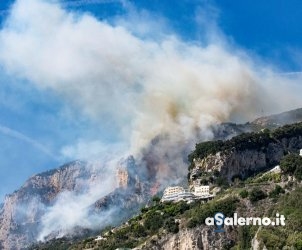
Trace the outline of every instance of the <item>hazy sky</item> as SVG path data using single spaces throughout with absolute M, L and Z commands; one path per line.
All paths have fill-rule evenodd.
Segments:
M 121 148 L 131 128 L 126 129 L 131 122 L 133 102 L 145 88 L 150 91 L 143 82 L 166 80 L 167 76 L 155 78 L 152 71 L 156 62 L 162 63 L 165 55 L 172 63 L 163 67 L 173 66 L 174 60 L 179 65 L 195 67 L 199 62 L 196 54 L 211 63 L 211 57 L 216 65 L 218 61 L 239 64 L 230 57 L 234 49 L 237 58 L 247 58 L 248 65 L 266 65 L 274 74 L 295 77 L 301 72 L 302 58 L 302 2 L 298 0 L 287 1 L 283 0 L 261 0 L 204 1 L 185 0 L 173 1 L 163 0 L 141 1 L 88 0 L 60 1 L 19 0 L 15 2 L 2 0 L 0 4 L 0 153 L 0 198 L 16 189 L 31 175 L 79 158 L 94 158 L 106 151 L 107 147 Z M 96 98 L 93 94 L 100 88 L 95 84 L 99 81 L 110 87 Z M 257 66 L 247 66 L 247 71 L 257 71 Z M 104 58 L 112 60 L 115 68 L 110 67 Z M 123 99 L 127 105 L 115 105 Z M 124 87 L 122 81 L 129 82 L 130 86 Z M 231 75 L 233 70 L 226 69 Z M 158 120 L 159 114 L 153 114 Z M 98 112 L 101 105 L 103 112 Z M 136 57 L 143 54 L 144 58 Z M 58 57 L 52 53 L 58 52 Z

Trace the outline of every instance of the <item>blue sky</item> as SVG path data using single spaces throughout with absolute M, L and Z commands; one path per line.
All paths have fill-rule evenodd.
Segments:
M 80 13 L 86 12 L 90 13 L 100 20 L 110 23 L 114 23 L 122 19 L 128 20 L 137 15 L 140 19 L 146 18 L 150 24 L 158 21 L 160 26 L 189 44 L 202 44 L 206 35 L 205 26 L 212 28 L 223 35 L 230 47 L 235 47 L 251 55 L 258 60 L 266 62 L 276 68 L 280 73 L 301 71 L 302 59 L 302 34 L 301 30 L 302 16 L 302 2 L 298 0 L 289 1 L 279 0 L 258 1 L 252 0 L 242 1 L 238 0 L 226 1 L 198 1 L 190 0 L 172 1 L 161 0 L 145 1 L 102 1 L 62 1 L 62 6 L 69 11 Z M 101 114 L 102 119 L 94 119 L 74 105 L 72 98 L 66 99 L 59 94 L 47 88 L 37 88 L 28 78 L 7 72 L 6 67 L 0 63 L 0 198 L 18 188 L 29 176 L 42 171 L 59 166 L 67 161 L 73 160 L 77 156 L 75 152 L 63 153 L 62 149 L 83 141 L 102 142 L 94 144 L 94 148 L 104 145 L 119 142 L 120 137 L 119 133 L 120 127 L 116 126 L 115 120 L 111 117 L 109 112 Z M 14 2 L 2 0 L 0 4 L 0 22 L 3 29 L 5 19 L 10 12 L 10 5 Z M 153 35 L 157 28 L 156 24 L 153 29 Z

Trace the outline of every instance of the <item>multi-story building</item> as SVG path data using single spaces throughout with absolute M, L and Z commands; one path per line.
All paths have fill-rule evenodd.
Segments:
M 185 192 L 184 188 L 179 186 L 174 186 L 170 187 L 167 187 L 164 191 L 163 198 L 162 196 L 162 201 L 178 200 L 176 199 L 178 199 L 178 195 L 181 193 Z
M 196 186 L 195 185 L 193 194 L 198 197 L 208 197 L 210 195 L 209 190 L 209 186 Z
M 176 186 L 172 187 L 167 187 L 164 191 L 164 192 L 163 196 L 161 200 L 162 202 L 169 201 L 175 201 L 175 202 L 183 200 L 188 201 L 192 201 L 196 199 L 209 198 L 213 197 L 214 196 L 209 193 L 209 186 L 195 186 L 194 188 L 194 192 L 191 192 L 179 186 Z

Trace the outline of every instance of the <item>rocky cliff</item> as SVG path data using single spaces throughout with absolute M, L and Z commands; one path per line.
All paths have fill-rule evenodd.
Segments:
M 160 237 L 155 236 L 151 240 L 136 248 L 136 249 L 141 250 L 196 250 L 208 250 L 223 249 L 228 247 L 234 245 L 234 232 L 232 229 L 228 229 L 223 233 L 215 233 L 213 227 L 206 226 L 202 225 L 204 226 L 199 226 L 192 229 L 184 229 L 180 230 L 177 234 L 170 234 Z
M 292 153 L 298 153 L 302 146 L 302 123 L 297 123 L 299 124 L 278 129 L 272 132 L 266 131 L 235 137 L 228 141 L 222 142 L 215 142 L 207 144 L 201 144 L 197 147 L 196 151 L 192 153 L 192 163 L 190 168 L 189 177 L 189 181 L 199 180 L 204 174 L 219 173 L 219 177 L 226 179 L 229 183 L 235 178 L 244 179 L 261 171 L 271 168 L 279 163 L 281 159 L 285 154 Z
M 65 192 L 69 192 L 76 196 L 87 193 L 88 185 L 93 187 L 93 183 L 97 187 L 106 182 L 106 177 L 102 168 L 80 161 L 76 161 L 65 165 L 57 169 L 38 174 L 32 177 L 18 190 L 11 194 L 6 196 L 4 203 L 0 211 L 0 249 L 9 250 L 26 248 L 33 242 L 37 241 L 37 238 L 42 228 L 42 219 L 48 209 L 55 205 L 60 194 Z M 114 220 L 110 220 L 110 224 L 119 223 L 127 218 L 133 211 L 137 211 L 139 204 L 146 202 L 145 198 L 149 196 L 144 193 L 147 188 L 143 189 L 144 184 L 140 183 L 139 178 L 132 175 L 134 161 L 130 158 L 124 164 L 123 168 L 125 172 L 129 171 L 127 182 L 129 184 L 122 187 L 118 187 L 113 183 L 111 188 L 106 187 L 110 192 L 101 196 L 95 196 L 95 199 L 91 202 L 89 210 L 91 214 L 97 216 L 112 209 L 111 216 Z M 74 235 L 88 232 L 84 227 L 74 229 Z M 59 231 L 51 231 L 51 235 L 46 235 L 46 239 L 58 237 Z M 99 192 L 95 190 L 96 195 Z
M 64 191 L 72 191 L 79 192 L 83 189 L 82 180 L 94 181 L 94 176 L 91 172 L 87 170 L 87 164 L 83 162 L 77 161 L 65 165 L 58 169 L 45 172 L 31 177 L 20 189 L 5 197 L 5 201 L 0 213 L 0 235 L 1 249 L 19 249 L 26 246 L 31 242 L 35 240 L 38 234 L 39 228 L 39 224 L 41 217 L 45 212 L 45 208 L 53 203 L 58 194 Z

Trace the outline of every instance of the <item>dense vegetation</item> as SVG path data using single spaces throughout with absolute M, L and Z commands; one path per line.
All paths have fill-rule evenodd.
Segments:
M 186 213 L 186 216 L 188 220 L 188 222 L 187 226 L 190 228 L 196 227 L 198 225 L 204 224 L 205 219 L 208 217 L 212 217 L 215 213 L 220 212 L 221 212 L 226 216 L 232 216 L 235 211 L 236 211 L 238 200 L 239 202 L 238 198 L 234 197 L 228 197 L 228 198 L 217 201 L 210 202 L 205 204 L 198 203 L 190 210 Z
M 239 151 L 243 150 L 254 149 L 259 149 L 266 148 L 269 143 L 278 141 L 283 138 L 289 138 L 295 136 L 302 135 L 302 123 L 298 123 L 284 126 L 271 131 L 267 129 L 261 130 L 260 132 L 256 132 L 244 133 L 240 135 L 234 137 L 229 140 L 223 141 L 220 140 L 216 141 L 209 141 L 196 144 L 195 149 L 188 157 L 189 161 L 192 163 L 194 158 L 203 158 L 210 154 L 214 154 L 221 151 L 227 151 L 235 149 Z
M 296 154 L 288 154 L 281 159 L 280 163 L 280 167 L 281 169 L 284 173 L 292 175 L 299 180 L 302 180 L 302 158 L 300 155 Z
M 301 211 L 302 203 L 302 187 L 296 189 L 291 192 L 281 196 L 275 206 L 270 215 L 273 217 L 278 213 L 284 215 L 286 219 L 286 225 L 283 227 L 266 227 L 261 229 L 258 235 L 258 237 L 265 246 L 269 249 L 287 249 L 286 246 L 294 248 L 287 248 L 290 249 L 302 249 L 302 233 L 301 229 L 302 221 L 302 209 Z

